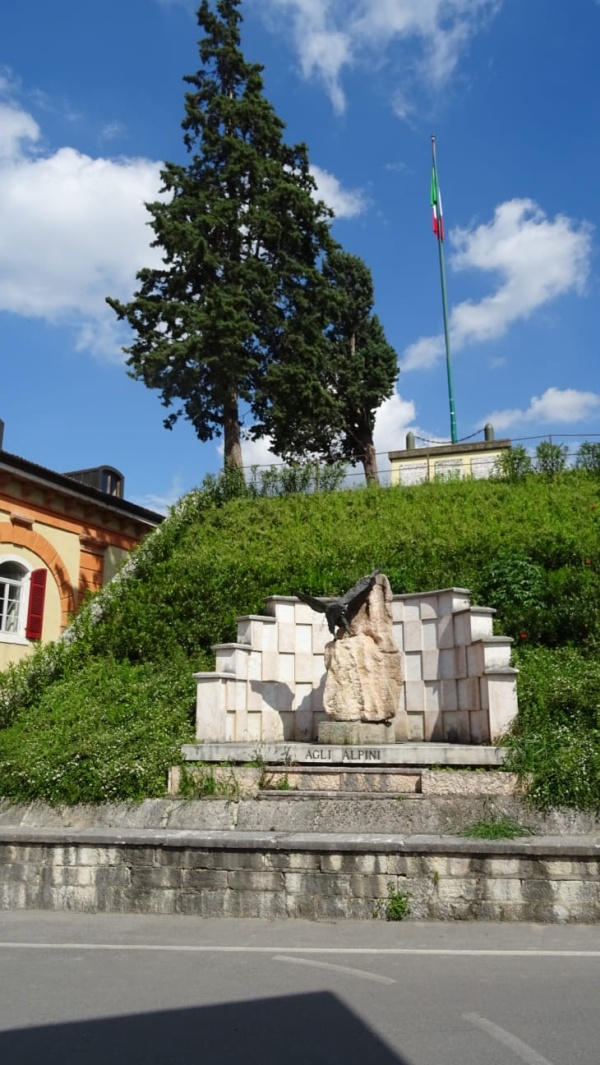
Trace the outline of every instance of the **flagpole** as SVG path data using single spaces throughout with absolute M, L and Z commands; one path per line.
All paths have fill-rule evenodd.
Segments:
M 440 212 L 439 194 L 435 207 L 438 225 L 437 241 L 438 245 L 442 296 L 446 360 L 450 416 L 451 438 L 452 443 L 456 443 L 458 439 L 457 434 L 456 420 L 453 385 L 448 317 L 447 296 L 444 258 L 443 249 L 443 219 Z M 432 145 L 433 167 L 436 189 L 439 190 L 435 136 L 431 135 Z

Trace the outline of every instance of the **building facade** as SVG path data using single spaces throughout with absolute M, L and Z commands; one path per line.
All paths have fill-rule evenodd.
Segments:
M 415 447 L 413 434 L 409 433 L 407 439 L 407 449 L 389 453 L 391 468 L 391 484 L 406 486 L 436 480 L 448 480 L 464 478 L 487 479 L 493 474 L 502 455 L 511 448 L 511 441 L 507 439 L 496 440 L 492 438 L 472 443 L 442 444 L 423 447 Z
M 39 641 L 52 641 L 59 636 L 87 593 L 97 591 L 112 578 L 130 551 L 161 522 L 163 516 L 120 498 L 123 477 L 110 466 L 68 474 L 59 474 L 2 450 L 0 422 L 0 669 L 25 657 Z

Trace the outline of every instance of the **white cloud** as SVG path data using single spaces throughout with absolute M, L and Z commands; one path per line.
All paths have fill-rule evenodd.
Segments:
M 20 109 L 9 104 L 0 104 L 0 163 L 6 165 L 7 161 L 13 160 L 19 156 L 25 143 L 34 144 L 40 139 L 40 130 L 33 117 Z
M 500 285 L 494 293 L 478 302 L 467 300 L 454 307 L 450 317 L 451 348 L 457 351 L 471 344 L 499 338 L 517 321 L 526 319 L 545 304 L 566 293 L 582 291 L 589 273 L 591 250 L 591 227 L 562 215 L 551 219 L 530 199 L 513 199 L 498 206 L 491 222 L 472 228 L 456 229 L 451 234 L 452 255 L 450 262 L 455 271 L 471 269 L 495 273 L 500 279 Z M 404 370 L 429 368 L 444 354 L 444 338 L 439 335 L 421 338 L 405 350 L 403 366 Z
M 310 168 L 316 183 L 318 196 L 332 209 L 337 218 L 353 218 L 367 210 L 368 201 L 361 189 L 347 190 L 342 187 L 339 179 L 329 172 L 313 164 Z
M 540 396 L 532 397 L 530 405 L 527 409 L 510 409 L 502 411 L 494 411 L 483 420 L 482 424 L 489 421 L 499 430 L 505 430 L 517 424 L 525 424 L 529 423 L 559 425 L 583 422 L 600 410 L 600 394 L 572 389 L 561 390 L 555 387 L 550 387 Z
M 143 159 L 92 158 L 67 146 L 46 155 L 39 153 L 40 129 L 29 114 L 16 107 L 0 106 L 0 309 L 27 317 L 42 318 L 53 323 L 74 325 L 78 331 L 78 348 L 86 347 L 101 355 L 120 358 L 120 332 L 113 312 L 104 304 L 106 294 L 124 298 L 132 293 L 137 269 L 159 260 L 158 252 L 149 248 L 149 233 L 144 202 L 155 198 L 160 185 L 158 163 Z
M 416 45 L 417 49 L 410 62 L 403 62 L 403 77 L 423 82 L 431 89 L 440 89 L 452 75 L 471 38 L 484 21 L 499 10 L 502 0 L 260 0 L 260 9 L 287 35 L 291 32 L 299 57 L 302 73 L 306 78 L 317 77 L 322 81 L 337 112 L 342 112 L 346 106 L 341 77 L 345 69 L 362 62 L 381 63 L 384 51 L 396 44 Z M 405 102 L 400 110 L 413 109 Z

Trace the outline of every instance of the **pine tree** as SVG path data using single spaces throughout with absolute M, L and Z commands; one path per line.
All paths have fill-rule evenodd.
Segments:
M 130 375 L 162 393 L 162 404 L 174 408 L 163 423 L 170 429 L 181 415 L 190 420 L 202 442 L 223 435 L 226 468 L 242 468 L 240 403 L 254 415 L 256 394 L 267 368 L 286 348 L 288 334 L 302 335 L 300 316 L 310 308 L 303 289 L 320 287 L 319 261 L 329 242 L 329 210 L 316 200 L 305 144 L 290 146 L 283 141 L 284 125 L 263 93 L 262 66 L 245 62 L 240 47 L 241 0 L 203 0 L 196 16 L 204 35 L 199 43 L 200 70 L 184 79 L 191 89 L 185 95 L 184 144 L 191 157 L 187 166 L 167 162 L 161 172 L 163 200 L 147 204 L 155 237 L 152 245 L 163 250 L 163 267 L 138 272 L 139 289 L 130 303 L 108 298 L 119 319 L 128 321 L 137 337 L 126 350 Z
M 273 442 L 273 450 L 287 458 L 300 458 L 309 453 L 330 462 L 342 460 L 363 465 L 367 483 L 380 483 L 373 437 L 376 413 L 381 403 L 392 395 L 398 374 L 397 354 L 387 340 L 380 319 L 373 313 L 374 293 L 371 272 L 361 258 L 345 252 L 338 246 L 332 246 L 322 268 L 323 288 L 317 288 L 311 303 L 313 314 L 311 341 L 302 348 L 297 343 L 269 369 L 261 410 L 262 419 L 257 433 L 269 433 Z M 319 320 L 323 323 L 320 337 L 317 331 Z

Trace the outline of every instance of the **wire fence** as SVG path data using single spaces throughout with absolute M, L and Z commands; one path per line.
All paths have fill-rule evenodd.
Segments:
M 511 445 L 523 445 L 532 458 L 535 454 L 535 443 L 546 442 L 566 447 L 565 455 L 566 465 L 571 468 L 575 463 L 582 443 L 600 439 L 600 433 L 575 434 L 552 431 L 552 433 L 510 438 Z M 263 470 L 274 470 L 290 467 L 290 462 L 274 459 L 274 462 L 248 464 L 242 467 L 244 473 L 256 477 Z M 401 465 L 402 473 L 413 474 L 414 480 L 406 481 L 402 478 L 402 483 L 417 483 L 418 474 L 422 471 L 426 456 L 419 460 L 415 457 L 415 462 L 409 464 L 404 461 Z M 389 450 L 375 452 L 376 456 L 386 460 L 379 472 L 379 478 L 382 485 L 389 485 L 391 481 L 391 465 L 389 461 Z M 361 466 L 347 466 L 344 476 L 345 483 L 352 484 L 364 479 L 364 472 Z M 495 466 L 496 460 L 486 460 L 482 458 L 474 476 L 483 478 L 489 477 Z M 415 440 L 429 446 L 442 446 L 451 445 L 452 441 L 442 438 L 425 438 L 415 434 Z M 484 428 L 458 440 L 454 446 L 471 441 L 477 437 L 484 438 Z M 448 466 L 444 475 L 443 469 L 436 471 L 436 475 L 451 477 L 453 472 L 459 473 L 458 465 Z M 300 465 L 310 465 L 317 469 L 326 464 L 316 459 L 301 462 Z M 495 443 L 509 438 L 489 441 L 491 446 Z M 569 440 L 578 442 L 575 444 L 564 443 Z M 414 448 L 417 452 L 422 449 Z

